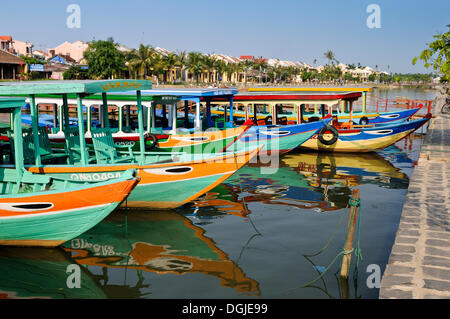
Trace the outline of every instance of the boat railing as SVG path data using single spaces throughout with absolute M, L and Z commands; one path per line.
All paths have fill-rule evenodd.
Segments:
M 368 106 L 372 106 L 372 108 L 375 108 L 377 113 L 380 112 L 387 112 L 395 108 L 400 108 L 413 109 L 422 106 L 422 110 L 426 111 L 426 113 L 431 113 L 432 106 L 433 104 L 433 100 L 419 99 L 412 99 L 403 97 L 399 97 L 391 99 L 387 99 L 375 97 L 375 99 L 368 102 Z

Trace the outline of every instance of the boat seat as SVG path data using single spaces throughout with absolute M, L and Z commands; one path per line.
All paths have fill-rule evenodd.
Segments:
M 22 172 L 21 177 L 16 169 L 6 168 L 0 168 L 0 181 L 1 179 L 0 188 L 0 192 L 4 194 L 7 193 L 12 194 L 31 192 L 35 192 L 45 190 L 49 188 L 52 181 L 51 177 L 47 175 L 35 174 L 29 172 L 23 169 Z
M 77 164 L 81 163 L 81 152 L 82 152 L 80 144 L 79 131 L 79 127 L 72 126 L 64 130 L 65 142 L 65 149 L 68 156 L 68 163 L 74 165 L 72 164 Z M 88 145 L 88 151 L 88 162 L 90 163 L 95 161 L 95 156 L 90 156 L 89 151 L 90 151 Z
M 62 149 L 53 149 L 51 145 L 51 142 L 48 136 L 48 134 L 47 127 L 39 127 L 38 130 L 39 141 L 40 151 L 41 156 L 43 156 L 43 159 L 50 161 L 50 160 L 62 158 L 67 161 L 68 155 L 66 151 Z
M 132 163 L 136 161 L 134 154 L 133 156 L 132 146 L 128 144 L 128 156 L 121 155 L 117 152 L 111 132 L 109 128 L 92 128 L 91 132 L 97 164 L 103 164 L 126 163 Z M 120 152 L 122 154 L 125 152 Z
M 66 159 L 67 155 L 64 151 L 60 152 L 54 151 L 51 147 L 50 141 L 46 132 L 45 128 L 40 128 L 38 132 L 39 140 L 39 144 L 41 159 L 42 163 L 52 163 L 56 160 L 62 159 Z M 35 152 L 35 147 L 33 135 L 32 128 L 27 128 L 22 131 L 23 139 L 23 148 L 24 164 L 28 164 L 31 165 L 35 164 L 36 159 Z M 14 142 L 12 134 L 12 130 L 8 130 L 8 137 L 12 146 Z M 14 147 L 11 147 L 11 163 L 14 159 Z M 45 135 L 43 135 L 42 129 L 45 130 Z

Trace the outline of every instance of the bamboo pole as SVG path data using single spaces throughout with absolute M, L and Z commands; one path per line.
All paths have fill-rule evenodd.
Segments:
M 351 207 L 348 219 L 347 228 L 347 236 L 344 248 L 347 253 L 343 255 L 340 276 L 343 278 L 348 278 L 348 274 L 351 262 L 351 252 L 353 248 L 353 241 L 355 230 L 355 226 L 357 219 L 358 211 L 358 207 L 352 206 Z M 353 191 L 352 198 L 357 201 L 359 198 L 359 189 L 354 189 Z

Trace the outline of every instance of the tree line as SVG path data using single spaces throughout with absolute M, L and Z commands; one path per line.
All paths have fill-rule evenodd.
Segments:
M 64 72 L 64 79 L 102 79 L 125 78 L 154 79 L 158 82 L 177 84 L 189 82 L 202 83 L 255 83 L 290 83 L 300 79 L 302 82 L 313 83 L 337 82 L 342 83 L 359 83 L 363 81 L 361 77 L 348 72 L 343 72 L 339 67 L 333 51 L 329 50 L 323 55 L 329 62 L 319 71 L 315 68 L 292 66 L 269 65 L 265 59 L 260 58 L 232 63 L 228 63 L 212 54 L 206 55 L 199 52 L 183 52 L 162 54 L 150 45 L 141 44 L 138 49 L 134 49 L 130 51 L 119 51 L 119 46 L 111 37 L 106 40 L 92 41 L 84 54 L 88 69 L 83 69 L 79 66 L 73 66 L 68 70 Z M 401 82 L 426 82 L 431 80 L 431 74 L 399 74 L 387 75 L 382 73 L 376 74 L 370 74 L 368 80 L 386 83 Z M 363 68 L 360 63 L 347 65 L 349 69 Z

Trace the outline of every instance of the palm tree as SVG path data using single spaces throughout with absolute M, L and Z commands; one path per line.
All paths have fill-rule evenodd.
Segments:
M 227 63 L 226 62 L 222 60 L 218 60 L 216 64 L 216 67 L 218 78 L 219 76 L 218 81 L 223 81 L 223 74 L 226 73 L 227 65 Z
M 207 55 L 203 56 L 203 64 L 205 68 L 206 68 L 208 73 L 207 80 L 208 82 L 212 82 L 211 79 L 211 75 L 215 72 L 217 67 L 217 63 L 218 59 L 213 55 Z
M 151 66 L 155 55 L 155 52 L 151 45 L 145 45 L 141 44 L 139 49 L 131 51 L 127 56 L 128 63 L 131 68 L 138 72 L 140 76 L 144 78 L 146 77 Z
M 165 76 L 165 82 L 167 79 L 167 71 L 169 74 L 169 81 L 172 82 L 172 70 L 177 66 L 178 60 L 178 56 L 174 53 L 172 52 L 167 55 L 167 56 L 163 58 L 164 64 L 166 70 L 165 71 L 164 78 Z
M 334 53 L 330 50 L 329 50 L 324 53 L 324 57 L 329 60 L 329 63 L 327 64 L 329 64 L 334 61 L 336 60 L 335 57 Z
M 188 55 L 185 50 L 184 51 L 178 52 L 178 58 L 177 65 L 181 68 L 180 71 L 181 74 L 180 75 L 181 81 L 187 81 L 187 67 L 186 69 L 188 62 Z
M 203 63 L 203 55 L 199 52 L 189 52 L 188 57 L 188 64 L 187 62 L 189 72 L 193 73 L 195 75 L 197 86 L 199 82 L 199 74 L 200 74 L 205 71 L 203 70 L 205 69 Z
M 159 54 L 154 54 L 152 61 L 152 63 L 150 69 L 152 73 L 152 75 L 155 75 L 156 77 L 157 83 L 157 87 L 159 84 L 159 76 L 165 74 L 166 66 L 165 62 L 161 55 Z

